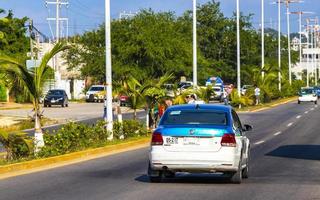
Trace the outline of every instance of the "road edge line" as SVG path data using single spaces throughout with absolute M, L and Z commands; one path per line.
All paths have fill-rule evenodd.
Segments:
M 52 157 L 39 159 L 18 163 L 0 166 L 0 180 L 22 175 L 43 171 L 55 168 L 78 163 L 95 159 L 109 156 L 114 155 L 120 153 L 131 151 L 143 148 L 148 146 L 150 141 L 150 137 L 145 137 L 135 141 L 131 141 L 120 144 L 110 145 L 103 147 L 81 151 L 63 155 Z

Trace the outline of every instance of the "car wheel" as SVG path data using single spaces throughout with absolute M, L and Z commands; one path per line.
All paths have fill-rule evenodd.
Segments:
M 44 107 L 47 107 L 46 103 L 45 105 L 44 103 Z
M 174 178 L 175 176 L 175 172 L 170 171 L 166 171 L 164 174 L 164 177 L 167 178 Z
M 246 179 L 249 177 L 249 158 L 250 158 L 248 153 L 248 158 L 246 162 L 246 166 L 242 171 L 242 177 Z
M 48 106 L 50 107 L 53 106 L 49 104 Z
M 233 173 L 230 178 L 230 181 L 235 184 L 240 184 L 242 181 L 242 175 L 241 162 L 240 162 L 237 172 Z
M 61 107 L 65 107 L 65 104 L 63 103 L 62 102 Z
M 317 101 L 313 102 L 316 104 L 317 104 Z
M 89 96 L 89 102 L 94 102 L 94 96 L 95 95 L 91 94 Z
M 68 103 L 67 102 L 65 106 L 68 107 Z
M 298 101 L 298 105 L 299 104 L 302 102 Z
M 153 170 L 151 167 L 149 162 L 148 169 L 148 176 L 151 183 L 158 183 L 162 181 L 162 171 L 160 170 Z

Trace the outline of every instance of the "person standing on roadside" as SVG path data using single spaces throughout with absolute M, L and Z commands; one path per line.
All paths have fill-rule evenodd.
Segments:
M 256 104 L 257 106 L 260 102 L 260 88 L 257 86 L 255 86 L 254 92 L 255 94 Z

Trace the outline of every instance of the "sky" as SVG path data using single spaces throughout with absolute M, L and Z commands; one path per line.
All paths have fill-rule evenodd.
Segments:
M 62 10 L 61 17 L 69 17 L 69 33 L 70 35 L 82 33 L 98 27 L 104 20 L 104 0 L 69 0 L 69 5 L 67 10 L 63 5 Z M 55 22 L 48 23 L 46 19 L 48 17 L 55 17 L 55 7 L 49 4 L 46 6 L 45 0 L 0 0 L 0 7 L 7 10 L 12 9 L 16 17 L 22 17 L 26 16 L 33 19 L 35 27 L 50 37 L 55 33 Z M 174 11 L 176 15 L 180 15 L 187 10 L 192 10 L 192 0 L 111 0 L 111 18 L 118 18 L 120 13 L 124 11 L 129 12 L 137 12 L 142 9 L 146 9 L 150 8 L 156 11 Z M 254 15 L 252 20 L 254 27 L 259 28 L 261 21 L 261 0 L 240 0 L 240 9 L 245 15 L 250 13 Z M 309 17 L 315 17 L 320 14 L 320 0 L 304 0 L 304 3 L 292 3 L 290 6 L 290 11 L 311 11 L 316 14 L 309 15 L 305 15 L 304 18 Z M 271 3 L 273 0 L 265 0 L 265 27 L 277 28 L 277 5 Z M 215 0 L 221 3 L 221 8 L 225 16 L 231 16 L 236 7 L 236 0 Z M 291 32 L 298 32 L 298 15 L 290 15 L 291 28 Z M 285 13 L 286 13 L 286 9 L 284 5 L 282 7 L 282 21 L 281 19 L 283 33 L 287 32 Z M 207 0 L 197 0 L 197 4 L 203 4 L 209 1 Z M 67 30 L 62 28 L 62 34 L 66 34 Z M 46 0 L 49 1 L 57 1 L 55 0 Z M 64 2 L 68 0 L 60 0 Z M 303 22 L 305 25 L 305 20 Z

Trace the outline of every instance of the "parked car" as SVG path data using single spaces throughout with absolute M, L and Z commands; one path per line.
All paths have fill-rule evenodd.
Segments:
M 168 108 L 161 119 L 158 128 L 153 131 L 151 145 L 149 152 L 148 176 L 151 182 L 157 182 L 161 181 L 163 177 L 169 178 L 174 177 L 177 172 L 224 173 L 234 183 L 241 183 L 243 177 L 248 179 L 250 142 L 245 133 L 253 128 L 249 125 L 242 125 L 237 114 L 231 107 L 211 104 L 189 104 L 185 105 L 173 106 Z
M 166 92 L 166 96 L 170 97 L 174 97 L 175 96 L 174 89 L 174 84 L 164 84 L 164 87 Z
M 241 94 L 244 95 L 245 95 L 246 91 L 249 89 L 253 88 L 253 86 L 251 85 L 243 85 L 241 89 Z
M 302 102 L 315 102 L 313 103 L 317 104 L 318 96 L 317 98 L 316 90 L 314 88 L 310 87 L 304 87 L 306 88 L 301 88 L 299 94 L 298 100 L 298 104 L 300 104 Z
M 102 92 L 106 91 L 106 87 L 103 85 L 92 85 L 86 93 L 86 101 L 89 102 L 94 102 L 98 101 L 102 99 L 103 101 L 104 97 L 105 96 L 101 95 L 99 96 L 103 98 L 99 98 L 98 92 Z
M 130 102 L 129 101 L 129 97 L 125 95 L 120 95 L 120 99 L 119 97 L 120 102 L 120 106 L 129 106 Z
M 222 86 L 214 86 L 212 87 L 214 94 L 211 98 L 211 99 L 216 100 L 220 101 L 218 102 L 223 102 L 224 100 L 224 95 L 223 97 L 224 89 Z
M 54 90 L 49 90 L 44 99 L 44 107 L 51 107 L 53 105 L 59 105 L 63 107 L 68 107 L 68 97 L 65 91 L 66 90 L 56 89 L 52 89 Z
M 314 88 L 317 95 L 318 99 L 320 98 L 320 87 L 318 86 L 314 87 Z

